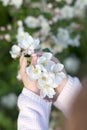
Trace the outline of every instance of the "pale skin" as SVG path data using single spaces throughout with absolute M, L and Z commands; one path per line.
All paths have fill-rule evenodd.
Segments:
M 23 83 L 26 88 L 39 95 L 40 95 L 40 91 L 37 86 L 37 81 L 30 81 L 26 73 L 27 60 L 22 53 L 22 56 L 20 58 L 20 72 Z M 58 94 L 59 95 L 62 91 L 66 84 L 68 79 L 66 78 L 64 79 L 63 79 L 62 83 L 59 85 L 58 86 L 56 89 L 56 91 Z M 37 58 L 43 54 L 41 53 L 34 53 L 32 56 L 31 60 L 31 64 L 34 65 L 38 64 L 37 63 Z M 52 60 L 57 63 L 58 62 L 60 62 L 54 57 L 53 56 Z

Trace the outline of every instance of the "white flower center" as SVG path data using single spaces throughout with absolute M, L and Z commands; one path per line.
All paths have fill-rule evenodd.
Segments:
M 50 87 L 48 85 L 44 85 L 44 88 L 47 89 Z
M 43 66 L 46 66 L 48 64 L 46 63 L 48 62 L 44 61 L 42 62 Z
M 44 76 L 43 75 L 42 80 L 46 81 L 46 77 Z
M 39 72 L 38 68 L 35 68 L 34 71 L 35 75 L 36 74 Z

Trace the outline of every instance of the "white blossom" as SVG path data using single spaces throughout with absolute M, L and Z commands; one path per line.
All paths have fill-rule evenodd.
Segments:
M 17 38 L 16 36 L 18 44 L 21 48 L 26 49 L 28 49 L 33 42 L 33 38 L 26 32 L 20 32 L 19 34 L 18 32 Z
M 42 22 L 41 27 L 42 27 L 41 32 L 42 34 L 47 36 L 49 33 L 51 28 L 50 27 L 49 23 L 47 22 Z
M 20 35 L 23 31 L 24 34 L 24 27 L 23 26 L 19 26 L 17 32 L 18 32 L 17 37 L 19 33 Z
M 9 4 L 9 0 L 1 0 L 0 1 L 2 1 L 3 5 L 6 6 Z
M 10 34 L 5 34 L 4 37 L 7 42 L 10 42 L 11 41 L 11 37 Z
M 67 4 L 71 4 L 73 1 L 74 0 L 65 0 Z
M 1 0 L 4 6 L 11 5 L 15 6 L 16 8 L 20 8 L 23 2 L 23 0 Z
M 19 70 L 18 73 L 16 77 L 18 81 L 21 81 L 22 80 L 21 75 Z
M 39 48 L 39 43 L 40 43 L 39 39 L 35 39 L 30 35 L 26 32 L 20 32 L 19 34 L 18 32 L 17 38 L 16 36 L 18 44 L 22 49 L 26 50 L 27 48 L 28 54 L 32 54 L 34 51 L 34 50 Z
M 2 97 L 1 98 L 1 104 L 6 107 L 11 109 L 12 108 L 16 106 L 17 102 L 17 96 L 13 93 L 9 93 L 9 94 Z
M 31 65 L 27 67 L 26 70 L 27 73 L 31 81 L 34 80 L 38 79 L 39 77 L 40 79 L 41 73 L 41 66 L 39 65 L 34 65 L 36 66 Z
M 44 52 L 42 56 L 45 57 L 46 57 L 47 60 L 51 60 L 52 56 L 52 53 L 48 52 Z
M 45 96 L 48 96 L 49 98 L 53 98 L 53 95 L 55 95 L 55 90 L 53 89 L 57 87 L 57 86 L 54 81 L 54 77 L 55 79 L 54 74 L 49 73 L 48 75 L 47 71 L 45 74 L 44 72 L 38 80 L 38 87 L 40 90 L 40 95 L 43 99 Z
M 70 38 L 69 31 L 67 29 L 59 28 L 58 31 L 57 35 L 58 43 L 62 45 L 61 46 L 65 47 L 66 48 L 69 40 Z
M 52 37 L 56 44 L 57 45 L 61 46 L 63 48 L 67 48 L 68 44 L 68 42 L 70 39 L 69 31 L 66 29 L 60 28 L 58 29 L 57 38 L 56 36 L 52 36 Z
M 17 23 L 19 27 L 22 27 L 23 26 L 23 22 L 20 20 L 18 20 Z
M 36 28 L 40 26 L 40 24 L 39 19 L 32 16 L 27 16 L 24 21 L 24 23 L 28 26 L 26 27 L 32 28 Z
M 53 97 L 56 93 L 53 87 L 53 85 L 49 85 L 47 84 L 43 86 L 40 91 L 40 95 L 43 99 L 46 95 L 47 96 L 50 98 L 54 98 Z
M 64 65 L 60 63 L 56 63 L 58 64 L 54 64 L 51 66 L 51 70 L 55 75 L 55 79 L 54 77 L 55 83 L 56 85 L 57 83 L 57 85 L 61 83 L 61 82 L 66 76 L 66 75 L 63 71 L 62 73 L 64 66 Z
M 87 0 L 76 0 L 75 2 L 74 9 L 74 13 L 77 18 L 77 16 L 81 18 L 84 16 L 86 7 L 87 5 Z
M 66 5 L 61 9 L 60 14 L 61 12 L 61 19 L 70 19 L 74 17 L 74 8 L 71 6 Z
M 43 72 L 38 80 L 38 87 L 41 86 L 45 85 L 46 84 L 53 84 L 54 82 L 55 75 L 53 73 Z
M 38 58 L 37 63 L 40 64 L 49 71 L 51 66 L 51 65 L 55 62 L 51 61 L 52 55 L 51 53 L 45 53 L 40 57 Z
M 10 30 L 8 31 L 12 30 L 12 27 L 9 23 L 7 26 L 7 30 Z
M 11 0 L 10 3 L 10 5 L 14 5 L 16 8 L 20 8 L 23 2 L 23 0 Z
M 10 52 L 11 56 L 11 57 L 15 59 L 16 58 L 20 55 L 21 49 L 19 46 L 15 45 L 13 45 Z
M 74 6 L 74 12 L 75 16 L 80 18 L 84 17 L 84 8 L 79 8 L 81 7 Z
M 51 71 L 54 73 L 57 73 L 62 71 L 64 67 L 64 65 L 60 63 L 55 64 L 57 63 L 53 64 L 51 67 Z
M 48 3 L 47 7 L 50 9 L 54 6 L 53 5 L 52 3 Z
M 85 8 L 87 5 L 87 0 L 76 0 L 75 5 L 75 7 L 79 7 L 81 9 Z
M 64 64 L 67 71 L 74 74 L 77 73 L 80 66 L 80 61 L 77 57 L 73 56 L 69 56 L 71 57 L 67 57 L 64 61 Z
M 63 49 L 68 47 L 69 45 L 77 47 L 80 45 L 80 35 L 76 35 L 73 39 L 70 37 L 70 34 L 69 29 L 67 29 L 59 28 L 58 31 L 57 36 L 52 36 L 54 35 L 51 36 L 54 41 L 56 44 L 57 45 L 59 46 L 61 50 L 60 51 L 64 50 Z
M 51 28 L 50 27 L 48 20 L 43 16 L 39 16 L 39 18 L 38 18 L 40 22 L 41 29 L 41 33 L 43 37 L 49 36 L 48 35 L 49 33 Z
M 70 34 L 71 33 L 77 29 L 78 25 L 77 23 L 73 22 L 66 28 L 69 30 Z
M 69 43 L 71 45 L 77 47 L 80 45 L 80 37 L 79 33 L 76 37 L 75 35 L 75 38 L 70 40 Z
M 55 77 L 55 82 L 57 85 L 61 84 L 62 81 L 65 77 L 66 79 L 66 74 L 64 72 L 60 72 L 56 74 Z

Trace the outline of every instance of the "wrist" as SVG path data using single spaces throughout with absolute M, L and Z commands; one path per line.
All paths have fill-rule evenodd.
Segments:
M 37 86 L 37 81 L 32 82 L 28 83 L 30 82 L 27 83 L 26 81 L 24 85 L 25 87 L 26 88 L 34 93 L 38 95 L 40 95 L 40 91 Z
M 35 89 L 30 89 L 29 87 L 25 86 L 25 88 L 31 91 L 39 96 L 40 95 L 40 91 Z

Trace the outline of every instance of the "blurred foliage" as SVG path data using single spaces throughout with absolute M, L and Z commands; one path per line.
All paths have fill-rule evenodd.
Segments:
M 19 60 L 13 61 L 9 53 L 9 51 L 13 43 L 14 45 L 15 41 L 15 35 L 17 27 L 16 21 L 20 19 L 20 20 L 24 20 L 25 16 L 29 15 L 29 14 L 37 17 L 38 16 L 41 14 L 42 14 L 49 19 L 51 18 L 51 16 L 50 14 L 45 12 L 41 12 L 39 8 L 32 8 L 32 10 L 28 7 L 26 9 L 26 6 L 30 6 L 31 5 L 21 5 L 24 6 L 20 9 L 22 10 L 16 10 L 15 8 L 11 7 L 4 7 L 0 2 L 0 26 L 5 26 L 5 27 L 9 24 L 11 24 L 13 28 L 11 29 L 13 30 L 8 32 L 12 35 L 12 36 L 14 40 L 13 42 L 8 42 L 4 40 L 1 40 L 0 43 L 0 98 L 9 93 L 14 93 L 18 96 L 22 89 L 22 83 L 18 82 L 16 78 L 18 67 L 18 61 Z M 81 61 L 81 65 L 78 74 L 77 72 L 77 76 L 81 78 L 82 80 L 83 76 L 87 75 L 87 12 L 85 17 L 82 19 L 80 19 L 80 22 L 82 26 L 82 30 L 80 31 L 81 37 L 81 41 L 80 39 L 81 44 L 79 48 L 71 47 L 69 47 L 68 51 L 66 48 L 63 53 L 64 54 L 59 53 L 61 54 L 56 55 L 61 61 L 66 57 L 70 55 L 74 54 L 78 57 L 79 57 Z M 16 107 L 12 109 L 7 109 L 7 108 L 2 106 L 0 102 L 0 130 L 15 130 L 17 129 L 16 125 L 18 113 L 18 108 Z M 56 125 L 61 126 L 63 121 L 62 113 L 53 108 L 53 111 L 57 111 L 57 113 L 58 117 L 53 117 L 52 115 L 50 120 L 52 120 L 53 118 L 57 118 L 55 119 Z M 68 20 L 60 22 L 59 22 L 54 25 L 53 24 L 52 30 L 55 34 L 55 28 L 60 25 L 65 26 L 67 22 L 68 24 Z M 25 28 L 27 30 L 32 34 L 34 31 L 33 29 L 29 29 Z M 1 32 L 0 33 L 0 34 L 5 33 L 7 32 L 5 31 Z M 48 2 L 54 2 L 49 0 L 48 0 Z M 36 2 L 36 0 L 32 1 L 35 2 Z M 57 6 L 56 3 L 55 6 Z M 58 119 L 58 122 L 56 122 L 57 121 Z

